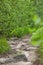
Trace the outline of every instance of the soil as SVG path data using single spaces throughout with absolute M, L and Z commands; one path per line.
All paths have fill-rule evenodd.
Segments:
M 6 64 L 6 62 L 2 64 L 0 62 L 0 65 L 21 65 L 19 64 L 24 65 L 35 65 L 36 64 L 37 65 L 36 63 L 38 62 L 35 63 L 35 61 L 36 61 L 38 56 L 37 53 L 37 47 L 32 46 L 30 43 L 31 35 L 26 36 L 28 35 L 25 36 L 21 38 L 18 38 L 14 37 L 9 39 L 8 42 L 9 46 L 10 44 L 11 50 L 10 51 L 4 54 L 1 54 L 0 56 L 0 60 L 2 58 L 6 58 L 4 59 L 9 58 L 13 58 L 14 60 L 10 62 L 7 62 Z M 34 63 L 34 64 L 33 64 L 33 63 Z

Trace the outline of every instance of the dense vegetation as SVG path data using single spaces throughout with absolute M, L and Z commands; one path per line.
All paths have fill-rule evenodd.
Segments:
M 33 45 L 38 46 L 39 46 L 39 48 L 38 52 L 40 59 L 39 57 L 40 63 L 43 63 L 43 27 L 39 29 L 32 35 L 31 41 Z
M 7 45 L 7 41 L 3 38 L 7 38 L 13 36 L 22 37 L 24 35 L 28 34 L 32 34 L 32 45 L 33 44 L 36 45 L 34 44 L 38 45 L 36 44 L 40 45 L 40 49 L 41 47 L 40 52 L 40 56 L 43 62 L 43 56 L 42 58 L 43 54 L 43 48 L 42 50 L 43 46 L 43 40 L 42 42 L 43 38 L 43 0 L 0 0 L 0 50 L 1 48 L 0 53 L 6 53 L 4 52 L 8 51 L 9 47 L 9 45 Z M 33 34 L 31 33 L 35 33 Z
M 41 18 L 38 13 L 38 10 L 37 6 L 40 7 L 38 4 L 40 3 L 39 1 L 37 5 L 37 1 L 31 0 L 0 0 L 0 33 L 6 35 L 7 36 L 11 36 L 11 32 L 14 36 L 15 35 L 16 29 L 17 27 L 18 29 L 21 28 L 21 30 L 25 27 L 30 28 L 28 29 L 34 28 L 35 24 L 37 27 L 37 25 L 40 21 L 40 17 Z M 15 30 L 15 32 L 13 34 L 12 31 Z M 19 35 L 18 32 L 17 34 Z M 41 12 L 40 13 L 41 15 Z M 26 31 L 27 31 L 27 30 L 26 29 Z M 29 29 L 29 31 L 30 31 L 30 30 Z M 24 34 L 24 33 L 23 32 L 23 34 Z

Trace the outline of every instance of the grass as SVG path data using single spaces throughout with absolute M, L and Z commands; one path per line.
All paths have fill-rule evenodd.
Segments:
M 0 37 L 0 54 L 2 54 L 8 52 L 10 49 L 10 47 L 8 43 L 7 42 L 6 38 L 2 37 Z

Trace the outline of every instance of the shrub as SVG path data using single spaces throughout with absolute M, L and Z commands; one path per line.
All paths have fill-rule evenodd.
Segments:
M 43 39 L 43 27 L 42 27 L 40 28 L 34 33 L 33 34 L 31 39 L 32 43 L 32 44 L 37 45 L 38 43 L 38 46 Z
M 2 37 L 0 37 L 0 54 L 6 53 L 6 52 L 10 50 L 10 47 L 7 42 L 6 38 Z
M 29 34 L 29 27 L 27 26 L 28 27 L 24 26 L 26 27 L 18 27 L 11 32 L 11 35 L 19 37 L 21 37 L 27 34 Z
M 43 63 L 43 27 L 39 29 L 32 35 L 31 42 L 32 44 L 36 46 L 38 45 L 39 47 L 38 53 L 40 58 L 39 61 L 40 59 L 40 63 Z
M 40 44 L 39 51 L 38 49 L 39 59 L 40 63 L 43 64 L 43 41 L 41 41 Z
M 34 1 L 24 0 L 0 0 L 0 27 L 1 31 L 0 29 L 1 34 L 8 36 L 10 36 L 11 31 L 12 31 L 16 28 L 18 27 L 16 26 L 21 27 L 25 26 L 30 25 L 30 27 L 33 27 L 34 25 L 34 23 L 32 19 L 33 17 L 36 13 L 36 6 L 34 5 Z

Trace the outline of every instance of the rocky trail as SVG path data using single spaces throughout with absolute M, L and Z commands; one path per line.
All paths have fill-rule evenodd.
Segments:
M 9 44 L 11 48 L 11 49 L 12 50 L 7 53 L 3 55 L 0 55 L 0 65 L 37 65 L 33 63 L 37 60 L 37 55 L 38 57 L 37 52 L 37 47 L 32 46 L 29 42 L 31 37 L 29 36 L 25 36 L 22 38 L 15 38 L 17 37 L 12 38 L 9 40 L 8 41 Z

